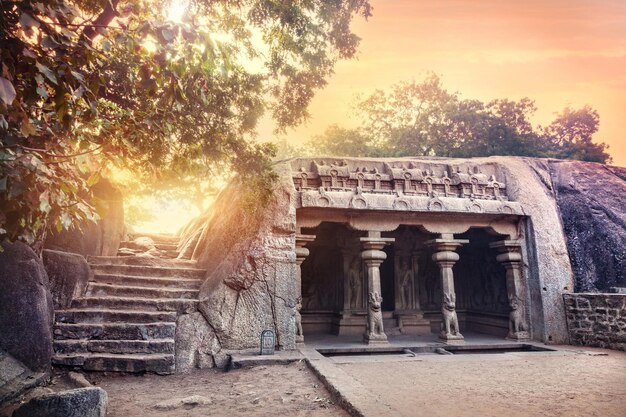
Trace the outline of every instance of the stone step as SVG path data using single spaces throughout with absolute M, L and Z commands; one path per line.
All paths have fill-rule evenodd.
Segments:
M 151 239 L 156 243 L 173 244 L 177 244 L 180 240 L 179 236 L 169 234 L 147 233 L 137 233 L 129 236 L 129 240 L 133 240 L 140 237 L 147 237 Z
M 164 298 L 187 299 L 196 299 L 199 291 L 197 289 L 181 288 L 169 288 L 155 287 L 139 286 L 117 285 L 105 283 L 100 283 L 90 282 L 86 292 L 86 296 L 112 296 L 129 297 L 152 298 Z
M 141 235 L 144 236 L 151 238 L 154 241 L 160 243 L 178 243 L 180 239 L 180 237 L 176 235 L 172 234 L 150 233 L 146 234 Z
M 99 273 L 94 275 L 94 279 L 96 282 L 137 287 L 143 286 L 147 287 L 166 288 L 185 288 L 196 289 L 200 287 L 203 281 L 201 279 L 179 278 L 161 278 L 136 276 L 116 274 L 107 274 Z
M 147 256 L 91 256 L 87 258 L 91 266 L 100 265 L 132 265 L 149 266 L 172 267 L 184 267 L 193 268 L 197 265 L 195 261 L 188 260 L 168 259 L 164 259 Z
M 52 360 L 53 364 L 65 366 L 79 366 L 88 371 L 132 372 L 136 373 L 143 372 L 153 372 L 159 374 L 170 374 L 175 372 L 175 360 L 173 354 L 123 354 L 95 353 L 72 353 L 70 354 L 54 354 Z
M 90 309 L 70 309 L 66 310 L 59 310 L 55 311 L 55 319 L 57 323 L 92 323 L 115 322 L 138 323 L 175 322 L 177 318 L 176 312 L 148 311 L 125 310 Z
M 171 243 L 155 243 L 156 248 L 160 250 L 167 251 L 177 251 L 178 244 L 176 242 L 175 244 Z
M 172 338 L 175 336 L 176 324 L 172 322 L 159 322 L 155 323 L 56 323 L 54 326 L 54 340 L 75 339 L 102 340 L 143 340 Z
M 99 265 L 95 264 L 90 266 L 95 273 L 116 274 L 138 276 L 173 278 L 193 278 L 200 279 L 204 278 L 206 274 L 206 270 L 189 267 L 172 267 L 152 266 L 130 265 Z
M 175 341 L 170 337 L 165 339 L 139 340 L 96 340 L 76 339 L 54 340 L 54 350 L 56 354 L 99 353 L 124 354 L 132 354 L 136 353 L 147 354 L 175 354 Z
M 95 308 L 111 309 L 161 311 L 171 311 L 181 313 L 189 313 L 195 311 L 199 300 L 185 299 L 153 299 L 129 297 L 81 297 L 72 301 L 72 308 L 75 309 Z

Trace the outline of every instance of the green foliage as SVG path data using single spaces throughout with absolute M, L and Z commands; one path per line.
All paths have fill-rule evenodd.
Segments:
M 265 111 L 271 112 L 279 132 L 307 118 L 307 108 L 315 92 L 324 86 L 337 60 L 354 57 L 359 40 L 350 30 L 350 22 L 357 14 L 366 18 L 372 13 L 367 0 L 310 1 L 234 0 L 192 0 L 184 23 L 169 22 L 162 8 L 164 2 L 145 0 L 28 0 L 16 2 L 0 1 L 0 238 L 19 239 L 32 243 L 41 238 L 48 226 L 66 230 L 71 224 L 98 217 L 90 190 L 100 177 L 118 169 L 129 169 L 143 184 L 194 187 L 194 181 L 224 177 L 224 172 L 237 173 L 257 186 L 253 192 L 268 195 L 273 176 L 270 164 L 275 148 L 253 142 L 256 124 Z
M 536 110 L 534 102 L 527 98 L 516 101 L 501 99 L 485 103 L 478 100 L 461 99 L 459 93 L 446 91 L 437 75 L 432 74 L 421 82 L 400 82 L 387 91 L 377 90 L 369 96 L 357 103 L 356 110 L 362 121 L 362 127 L 357 129 L 346 129 L 335 125 L 329 126 L 325 132 L 309 141 L 308 146 L 315 153 L 348 156 L 429 156 L 462 157 L 502 155 L 565 158 L 606 163 L 610 161 L 606 145 L 593 143 L 592 138 L 598 129 L 599 116 L 596 111 L 587 106 L 579 110 L 566 109 L 546 128 L 534 127 L 529 120 Z

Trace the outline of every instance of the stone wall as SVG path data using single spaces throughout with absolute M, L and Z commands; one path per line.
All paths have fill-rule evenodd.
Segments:
M 575 294 L 563 294 L 567 317 L 567 323 L 570 336 L 570 343 L 577 345 L 592 346 L 626 351 L 626 294 L 588 293 L 579 293 Z

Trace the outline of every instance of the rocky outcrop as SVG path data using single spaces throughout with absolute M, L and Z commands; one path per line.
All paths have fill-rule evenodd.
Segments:
M 13 413 L 13 417 L 105 417 L 108 403 L 108 397 L 106 391 L 98 387 L 82 388 L 71 390 L 47 394 L 36 397 L 24 404 Z
M 33 371 L 46 372 L 50 371 L 52 351 L 52 338 L 53 304 L 47 275 L 42 262 L 29 246 L 20 242 L 2 244 L 3 250 L 0 254 L 0 347 Z
M 76 253 L 86 256 L 114 256 L 117 252 L 124 234 L 124 221 L 123 200 L 121 192 L 106 179 L 102 179 L 93 187 L 93 194 L 98 200 L 105 212 L 97 223 L 87 222 L 72 230 L 59 232 L 52 230 L 46 239 L 44 246 L 48 249 Z
M 44 266 L 48 276 L 55 310 L 69 308 L 71 304 L 72 300 L 84 294 L 88 283 L 93 276 L 93 274 L 87 262 L 83 256 L 76 254 L 51 250 L 44 250 L 42 255 Z
M 205 224 L 192 258 L 198 262 L 199 267 L 208 269 L 209 273 L 200 291 L 198 308 L 209 325 L 212 335 L 222 350 L 235 349 L 258 348 L 261 331 L 269 329 L 276 333 L 277 346 L 286 349 L 295 349 L 295 272 L 295 216 L 294 187 L 288 174 L 288 165 L 281 164 L 274 167 L 280 177 L 276 184 L 268 205 L 255 211 L 245 208 L 245 187 L 241 184 L 233 183 L 219 195 Z
M 611 287 L 626 287 L 626 169 L 576 161 L 549 161 L 558 204 L 568 245 L 569 255 L 575 278 L 575 292 L 606 292 Z

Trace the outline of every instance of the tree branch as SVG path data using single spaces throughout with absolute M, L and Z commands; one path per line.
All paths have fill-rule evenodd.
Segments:
M 106 6 L 102 12 L 93 22 L 90 26 L 86 26 L 81 35 L 81 40 L 85 40 L 91 43 L 97 35 L 97 28 L 99 27 L 108 26 L 114 18 L 118 16 L 119 14 L 116 9 L 119 0 L 109 0 Z

